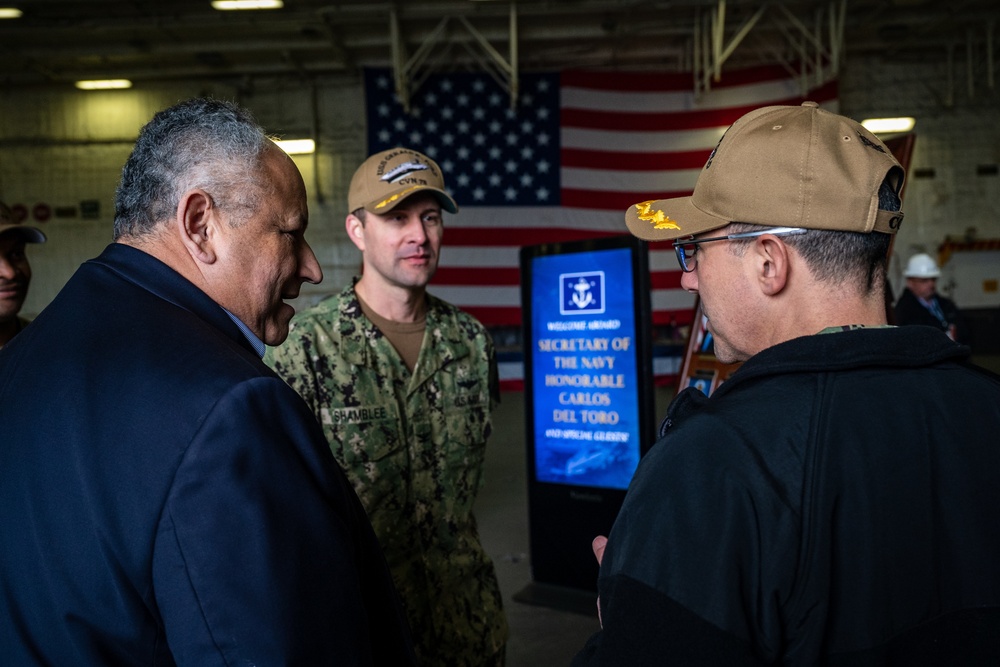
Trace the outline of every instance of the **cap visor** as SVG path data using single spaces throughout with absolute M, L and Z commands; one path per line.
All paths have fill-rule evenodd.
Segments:
M 27 243 L 42 243 L 46 242 L 47 238 L 43 232 L 37 228 L 19 225 L 0 225 L 0 234 L 11 232 L 19 233 Z
M 709 215 L 693 205 L 689 196 L 669 199 L 646 201 L 631 206 L 626 212 L 625 220 L 629 231 L 638 238 L 650 241 L 670 240 L 700 233 L 727 226 L 731 221 Z
M 443 190 L 428 185 L 414 185 L 401 188 L 388 194 L 383 198 L 364 207 L 368 212 L 381 215 L 393 209 L 409 197 L 421 192 L 429 192 L 437 198 L 443 209 L 453 214 L 458 212 L 457 203 Z

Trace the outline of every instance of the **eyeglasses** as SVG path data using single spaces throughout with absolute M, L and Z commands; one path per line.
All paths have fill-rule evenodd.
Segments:
M 709 242 L 717 241 L 752 238 L 768 234 L 779 236 L 805 234 L 808 229 L 788 227 L 776 227 L 770 229 L 739 233 L 724 236 L 699 239 L 679 239 L 674 241 L 673 245 L 678 261 L 683 272 L 692 272 L 696 265 L 696 255 L 698 245 Z

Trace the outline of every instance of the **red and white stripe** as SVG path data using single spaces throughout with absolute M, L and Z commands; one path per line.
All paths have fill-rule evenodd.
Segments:
M 751 109 L 774 104 L 797 104 L 808 98 L 836 111 L 837 89 L 835 80 L 802 96 L 799 78 L 789 74 L 784 68 L 768 66 L 723 73 L 723 79 L 697 100 L 691 90 L 692 74 L 568 71 L 560 76 L 561 207 L 463 207 L 457 216 L 447 216 L 440 267 L 430 288 L 434 294 L 467 310 L 488 326 L 520 325 L 519 247 L 528 245 L 625 234 L 624 211 L 638 201 L 690 194 L 709 154 L 730 124 Z M 668 244 L 652 244 L 650 258 L 653 316 L 654 324 L 690 324 L 694 298 L 679 287 L 680 273 Z

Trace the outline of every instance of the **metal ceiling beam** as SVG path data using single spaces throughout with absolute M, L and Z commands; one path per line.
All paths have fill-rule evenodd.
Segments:
M 472 57 L 492 75 L 509 92 L 511 108 L 515 108 L 519 89 L 517 38 L 517 11 L 515 2 L 510 2 L 507 41 L 509 45 L 510 60 L 505 59 L 490 42 L 464 15 L 443 17 L 433 31 L 424 39 L 411 57 L 406 57 L 406 45 L 403 39 L 398 14 L 394 6 L 390 10 L 390 33 L 393 73 L 396 94 L 405 111 L 409 113 L 411 97 L 431 72 L 443 67 L 429 59 L 435 48 L 448 37 L 451 43 L 457 43 L 446 32 L 447 27 L 453 19 L 463 27 L 480 53 L 486 55 L 485 59 L 466 45 Z
M 810 29 L 782 3 L 776 4 L 791 28 L 782 21 L 771 21 L 766 24 L 781 33 L 788 47 L 797 54 L 801 70 L 795 74 L 801 76 L 803 94 L 812 86 L 824 84 L 827 79 L 827 64 L 833 77 L 838 73 L 843 52 L 844 26 L 847 0 L 835 0 L 827 6 L 825 14 L 819 11 L 815 16 L 815 29 Z M 700 22 L 696 21 L 693 37 L 694 91 L 696 97 L 711 89 L 712 83 L 720 80 L 723 65 L 729 60 L 754 29 L 758 29 L 773 3 L 765 2 L 736 30 L 727 42 L 725 36 L 726 0 L 716 0 L 716 5 Z M 769 45 L 767 47 L 778 61 L 791 71 L 790 65 L 780 51 Z M 824 43 L 824 32 L 830 42 Z M 827 29 L 823 29 L 824 15 Z
M 410 57 L 397 58 L 392 49 L 416 51 L 432 37 L 443 16 L 450 20 L 417 73 L 406 78 L 411 92 L 430 66 L 484 68 L 510 88 L 512 102 L 518 98 L 518 72 L 528 68 L 555 70 L 568 67 L 670 68 L 696 72 L 692 83 L 697 93 L 708 89 L 727 67 L 765 62 L 806 61 L 809 77 L 820 81 L 839 71 L 848 48 L 850 56 L 880 55 L 897 60 L 944 61 L 949 43 L 968 47 L 950 54 L 956 68 L 971 65 L 977 84 L 995 87 L 993 26 L 1000 17 L 997 1 L 965 0 L 953 8 L 943 3 L 887 3 L 883 0 L 666 0 L 588 0 L 528 2 L 471 2 L 467 0 L 400 0 L 396 2 L 352 0 L 297 0 L 276 14 L 212 12 L 202 0 L 95 0 L 89 3 L 53 0 L 28 4 L 32 10 L 16 22 L 0 22 L 0 83 L 22 84 L 116 75 L 157 80 L 195 76 L 211 79 L 295 71 L 279 60 L 282 53 L 308 73 L 337 75 L 364 66 L 402 66 Z M 387 35 L 385 20 L 395 11 L 396 36 Z M 452 62 L 441 62 L 444 49 Z
M 995 88 L 995 77 L 993 43 L 993 38 L 995 26 L 995 21 L 991 20 L 987 23 L 986 32 L 987 75 L 987 81 L 989 89 L 992 90 Z
M 701 57 L 696 53 L 693 60 L 696 66 L 694 91 L 696 96 L 711 89 L 711 81 L 718 82 L 721 78 L 722 66 L 751 31 L 760 21 L 767 9 L 767 4 L 760 7 L 736 32 L 728 43 L 725 42 L 725 26 L 726 0 L 717 0 L 716 8 L 707 15 L 707 21 L 702 26 L 703 33 L 699 36 L 696 31 L 694 44 L 696 49 L 703 49 Z

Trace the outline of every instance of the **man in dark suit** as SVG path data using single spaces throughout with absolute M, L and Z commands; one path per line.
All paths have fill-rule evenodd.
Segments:
M 117 188 L 114 242 L 96 259 L 86 262 L 42 314 L 0 353 L 0 656 L 6 665 L 413 665 L 408 630 L 382 554 L 359 501 L 333 459 L 316 419 L 299 397 L 261 362 L 265 345 L 283 342 L 301 283 L 321 281 L 322 271 L 304 236 L 307 224 L 306 194 L 299 171 L 240 107 L 214 100 L 192 100 L 158 113 L 142 130 Z

